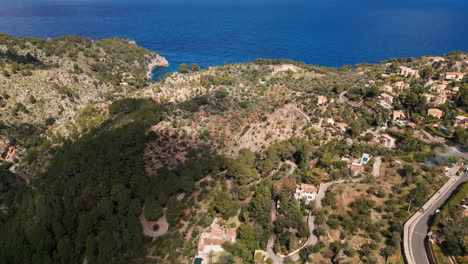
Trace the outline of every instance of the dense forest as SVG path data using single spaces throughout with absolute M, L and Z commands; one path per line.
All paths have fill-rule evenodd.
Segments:
M 39 176 L 30 185 L 29 189 L 21 188 L 21 184 L 14 182 L 9 174 L 2 178 L 2 198 L 11 204 L 15 199 L 15 205 L 7 212 L 2 214 L 0 232 L 0 257 L 3 263 L 81 263 L 84 255 L 90 263 L 130 263 L 143 256 L 145 251 L 144 240 L 137 218 L 146 199 L 152 193 L 157 193 L 161 203 L 166 203 L 168 198 L 173 192 L 178 191 L 177 187 L 164 181 L 177 181 L 173 174 L 169 179 L 161 178 L 150 179 L 145 175 L 141 158 L 143 148 L 148 136 L 144 133 L 149 124 L 156 123 L 161 117 L 162 106 L 148 100 L 125 99 L 109 105 L 110 120 L 75 142 L 68 142 L 55 150 L 55 155 L 47 171 Z M 160 186 L 173 186 L 172 190 Z

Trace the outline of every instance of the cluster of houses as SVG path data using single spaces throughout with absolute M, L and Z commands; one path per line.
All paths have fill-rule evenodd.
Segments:
M 232 243 L 236 242 L 236 228 L 230 228 L 224 225 L 220 225 L 218 222 L 218 219 L 215 219 L 211 225 L 201 234 L 198 246 L 198 252 L 195 258 L 195 262 L 199 264 L 203 264 L 210 263 L 210 255 L 213 253 L 223 252 L 224 250 L 222 246 L 223 243 L 228 242 Z
M 443 82 L 442 84 L 438 84 L 431 87 L 430 90 L 431 93 L 427 93 L 423 94 L 426 98 L 428 103 L 437 106 L 444 104 L 447 100 L 448 95 L 456 95 L 459 91 L 460 87 L 455 87 L 449 90 L 447 90 L 447 82 Z
M 448 80 L 459 81 L 463 80 L 465 74 L 464 73 L 454 72 L 447 72 L 445 75 L 445 79 Z
M 466 73 L 454 72 L 447 72 L 445 75 L 445 80 L 430 87 L 430 93 L 423 94 L 426 98 L 428 103 L 436 107 L 446 103 L 449 95 L 456 95 L 460 89 L 459 87 L 454 87 L 450 89 L 447 88 L 452 81 L 461 81 L 465 77 Z M 385 93 L 380 94 L 377 99 L 378 104 L 387 109 L 391 109 L 393 104 L 394 98 L 391 94 L 394 88 L 402 90 L 407 89 L 411 86 L 403 81 L 398 81 L 393 84 L 393 87 L 389 85 L 384 85 L 380 88 Z M 392 122 L 401 127 L 408 126 L 414 128 L 415 124 L 407 121 L 404 112 L 396 109 L 393 113 L 393 118 Z M 419 74 L 418 70 L 410 69 L 412 68 L 402 66 L 400 68 L 400 75 L 407 77 L 418 78 Z M 427 115 L 440 120 L 444 115 L 443 111 L 437 108 L 429 108 Z M 467 118 L 464 116 L 457 116 L 454 125 L 468 127 Z M 444 61 L 445 59 L 441 57 L 427 57 L 428 60 L 435 62 Z M 389 140 L 382 138 L 382 142 L 391 144 Z
M 399 72 L 401 76 L 412 78 L 418 78 L 421 76 L 420 75 L 419 71 L 408 67 L 402 66 L 400 67 L 399 68 Z M 445 78 L 446 80 L 455 81 L 460 81 L 464 79 L 465 73 L 457 72 L 446 72 L 445 74 Z M 436 61 L 441 61 L 442 57 L 441 59 L 437 58 L 433 60 Z

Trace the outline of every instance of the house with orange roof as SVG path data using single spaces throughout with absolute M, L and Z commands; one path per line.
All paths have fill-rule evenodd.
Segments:
M 379 98 L 380 100 L 389 104 L 392 104 L 393 102 L 394 97 L 386 93 L 383 93 L 379 95 Z
M 319 95 L 318 97 L 317 95 L 317 103 L 318 105 L 322 105 L 326 103 L 327 102 L 327 98 L 328 97 L 324 96 Z
M 435 85 L 430 88 L 431 91 L 438 94 L 442 94 L 446 92 L 446 89 L 447 85 L 445 84 L 437 84 L 439 85 Z
M 444 104 L 447 100 L 447 97 L 446 96 L 438 95 L 440 96 L 436 96 L 434 99 L 433 104 L 437 106 Z
M 448 72 L 446 73 L 445 74 L 445 78 L 446 80 L 461 81 L 463 79 L 465 74 L 464 73 L 456 72 Z
M 420 71 L 416 70 L 403 66 L 402 66 L 398 69 L 400 69 L 400 74 L 406 77 L 413 77 L 417 78 L 419 76 L 419 72 Z
M 433 108 L 432 108 L 428 110 L 428 116 L 432 116 L 438 119 L 440 119 L 443 115 L 443 111 L 439 109 Z
M 392 137 L 391 136 L 386 134 L 382 134 L 377 138 L 378 142 L 386 147 L 391 148 L 392 148 L 396 145 L 395 144 L 396 139 Z
M 412 122 L 408 122 L 407 125 L 409 127 L 413 129 L 417 128 L 416 127 L 416 124 Z
M 403 111 L 399 110 L 395 110 L 394 112 L 393 110 L 393 119 L 392 121 L 394 122 L 398 120 L 404 120 L 406 117 Z
M 364 172 L 364 166 L 361 166 L 363 165 L 352 163 L 354 164 L 352 164 L 350 169 L 353 176 L 356 176 Z
M 236 240 L 236 228 L 229 228 L 225 226 L 220 226 L 216 218 L 211 225 L 201 234 L 200 239 L 198 246 L 198 252 L 196 258 L 202 259 L 202 264 L 208 263 L 209 255 L 212 253 L 222 252 L 225 251 L 221 244 L 228 242 L 234 243 Z
M 383 107 L 388 109 L 392 107 L 391 105 L 392 105 L 394 97 L 386 93 L 383 93 L 378 96 L 378 104 L 382 106 Z
M 454 126 L 464 126 L 462 127 L 467 128 L 468 126 L 468 117 L 461 115 L 457 116 L 456 117 Z
M 342 132 L 346 132 L 348 128 L 348 125 L 345 123 L 340 122 L 336 122 L 334 123 L 334 127 L 337 131 L 338 130 Z
M 422 95 L 427 99 L 425 100 L 429 103 L 434 100 L 435 96 L 436 95 L 426 93 Z
M 395 82 L 393 85 L 394 87 L 402 90 L 407 89 L 410 87 L 410 84 L 406 83 L 402 81 L 397 81 L 399 82 Z
M 429 56 L 425 58 L 428 60 L 434 62 L 440 62 L 445 61 L 445 58 L 438 56 Z
M 316 200 L 318 195 L 318 188 L 314 185 L 302 183 L 299 186 L 298 184 L 294 194 L 295 199 L 299 201 L 302 200 L 306 202 L 306 204 Z
M 384 85 L 381 87 L 381 91 L 382 90 L 386 92 L 391 93 L 393 92 L 393 87 L 389 85 Z

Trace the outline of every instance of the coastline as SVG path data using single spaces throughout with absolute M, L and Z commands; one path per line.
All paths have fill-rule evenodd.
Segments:
M 151 59 L 148 65 L 147 77 L 151 79 L 152 77 L 152 72 L 155 68 L 160 67 L 167 67 L 169 66 L 169 62 L 162 56 L 161 56 L 158 54 L 156 54 L 156 56 L 152 58 Z

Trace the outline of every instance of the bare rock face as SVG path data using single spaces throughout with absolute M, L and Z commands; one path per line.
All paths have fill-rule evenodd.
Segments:
M 9 144 L 4 148 L 0 154 L 0 161 L 13 162 L 16 157 L 16 150 L 14 146 Z
M 167 60 L 163 57 L 157 54 L 154 56 L 152 56 L 148 65 L 148 69 L 147 76 L 149 78 L 151 78 L 153 70 L 158 67 L 167 67 L 169 64 Z

